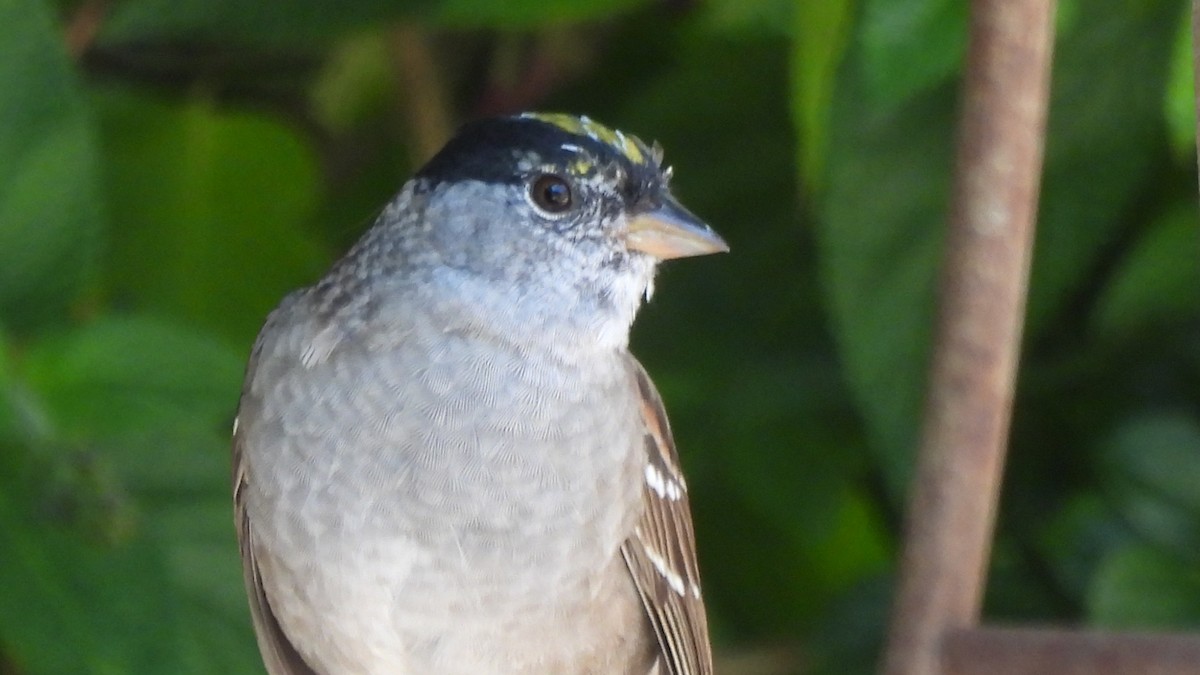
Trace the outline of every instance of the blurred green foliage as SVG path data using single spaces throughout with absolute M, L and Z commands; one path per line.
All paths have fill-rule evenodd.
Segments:
M 952 153 L 958 75 L 965 46 L 966 3 L 943 0 L 662 0 L 466 0 L 241 2 L 236 0 L 1 0 L 0 10 L 0 588 L 0 673 L 261 673 L 243 596 L 228 491 L 228 435 L 245 359 L 261 319 L 287 290 L 310 282 L 353 240 L 441 135 L 471 116 L 535 108 L 581 112 L 665 144 L 682 198 L 732 242 L 730 256 L 669 265 L 635 332 L 635 346 L 664 391 L 691 480 L 709 605 L 726 672 L 868 672 L 881 640 L 919 414 Z M 1014 429 L 986 609 L 993 618 L 1149 628 L 1195 627 L 1200 621 L 1200 276 L 1188 14 L 1184 0 L 1061 2 L 1044 188 Z

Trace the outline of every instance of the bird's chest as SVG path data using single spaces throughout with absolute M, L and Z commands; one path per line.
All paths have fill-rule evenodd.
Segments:
M 457 589 L 463 602 L 475 602 L 481 593 L 525 598 L 537 587 L 567 588 L 607 562 L 630 534 L 639 512 L 645 452 L 640 408 L 623 362 L 618 357 L 571 364 L 537 361 L 524 354 L 499 349 L 482 358 L 478 350 L 441 335 L 438 350 L 396 351 L 385 359 L 345 359 L 321 365 L 335 373 L 294 371 L 263 394 L 264 418 L 276 422 L 258 430 L 267 439 L 259 445 L 279 454 L 274 464 L 290 468 L 261 477 L 262 503 L 270 510 L 282 543 L 310 550 L 406 551 L 412 564 L 403 566 L 406 586 Z
M 569 365 L 538 362 L 521 353 L 501 351 L 482 356 L 446 335 L 414 336 L 411 343 L 437 344 L 438 348 L 336 354 L 327 360 L 274 373 L 251 384 L 245 428 L 253 483 L 246 505 L 255 524 L 259 557 L 271 573 L 264 576 L 282 622 L 302 634 L 322 635 L 330 662 L 365 664 L 415 658 L 425 648 L 430 659 L 456 659 L 505 623 L 506 630 L 536 635 L 568 620 L 584 625 L 615 609 L 641 615 L 618 552 L 640 515 L 645 450 L 639 400 L 621 357 Z M 302 628 L 310 616 L 338 617 L 345 634 Z M 448 645 L 447 635 L 455 635 L 462 644 Z M 570 649 L 609 649 L 577 644 Z
M 399 484 L 398 511 L 388 515 L 405 524 L 407 533 L 439 562 L 430 574 L 456 576 L 459 584 L 519 595 L 548 583 L 562 587 L 590 574 L 609 561 L 630 533 L 641 508 L 641 478 L 645 457 L 639 411 L 623 371 L 592 368 L 586 373 L 545 369 L 534 373 L 515 364 L 492 363 L 479 367 L 471 376 L 454 378 L 427 370 L 421 389 L 442 395 L 443 410 L 428 410 L 416 423 L 428 433 L 395 458 L 405 477 Z M 389 498 L 380 494 L 381 505 Z

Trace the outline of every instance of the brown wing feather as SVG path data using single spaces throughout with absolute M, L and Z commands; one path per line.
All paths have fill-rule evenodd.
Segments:
M 644 494 L 645 509 L 632 537 L 622 546 L 622 552 L 657 636 L 666 670 L 671 675 L 712 675 L 713 665 L 706 616 L 701 593 L 694 534 L 686 488 L 661 398 L 643 368 L 631 358 L 631 363 L 641 398 L 646 432 L 647 467 Z
M 268 675 L 315 675 L 315 671 L 308 666 L 284 633 L 271 608 L 263 587 L 253 548 L 253 533 L 244 502 L 244 494 L 249 475 L 244 461 L 240 438 L 235 431 L 233 442 L 233 452 L 232 483 L 234 500 L 235 522 L 243 566 L 243 573 L 259 647 Z

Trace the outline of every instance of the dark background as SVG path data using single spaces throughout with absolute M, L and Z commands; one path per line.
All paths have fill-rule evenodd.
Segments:
M 722 673 L 849 673 L 870 671 L 882 636 L 918 422 L 951 160 L 958 75 L 965 44 L 966 4 L 960 0 L 674 0 L 486 0 L 245 2 L 241 0 L 0 0 L 0 673 L 261 673 L 241 583 L 228 486 L 228 438 L 245 359 L 261 320 L 286 291 L 314 280 L 457 124 L 474 116 L 534 109 L 582 113 L 665 146 L 679 196 L 731 242 L 729 255 L 669 263 L 635 329 L 635 349 L 663 390 L 690 480 L 706 590 Z M 1138 628 L 1195 627 L 1200 623 L 1200 279 L 1188 8 L 1183 0 L 1061 0 L 1044 187 L 1012 444 L 984 614 L 995 620 Z

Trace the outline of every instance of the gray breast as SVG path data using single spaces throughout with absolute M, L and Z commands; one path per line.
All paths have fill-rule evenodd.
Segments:
M 469 329 L 396 317 L 363 337 L 308 320 L 282 329 L 263 346 L 244 404 L 258 411 L 243 425 L 252 483 L 247 505 L 262 546 L 274 552 L 273 559 L 288 562 L 278 574 L 304 578 L 303 583 L 344 573 L 337 566 L 364 567 L 363 556 L 401 556 L 405 562 L 377 575 L 381 595 L 396 603 L 392 611 L 417 619 L 485 605 L 500 615 L 554 602 L 545 593 L 587 594 L 589 579 L 611 561 L 639 515 L 643 458 L 639 412 L 622 356 L 616 352 L 568 363 L 507 346 Z M 336 596 L 312 601 L 336 604 Z

